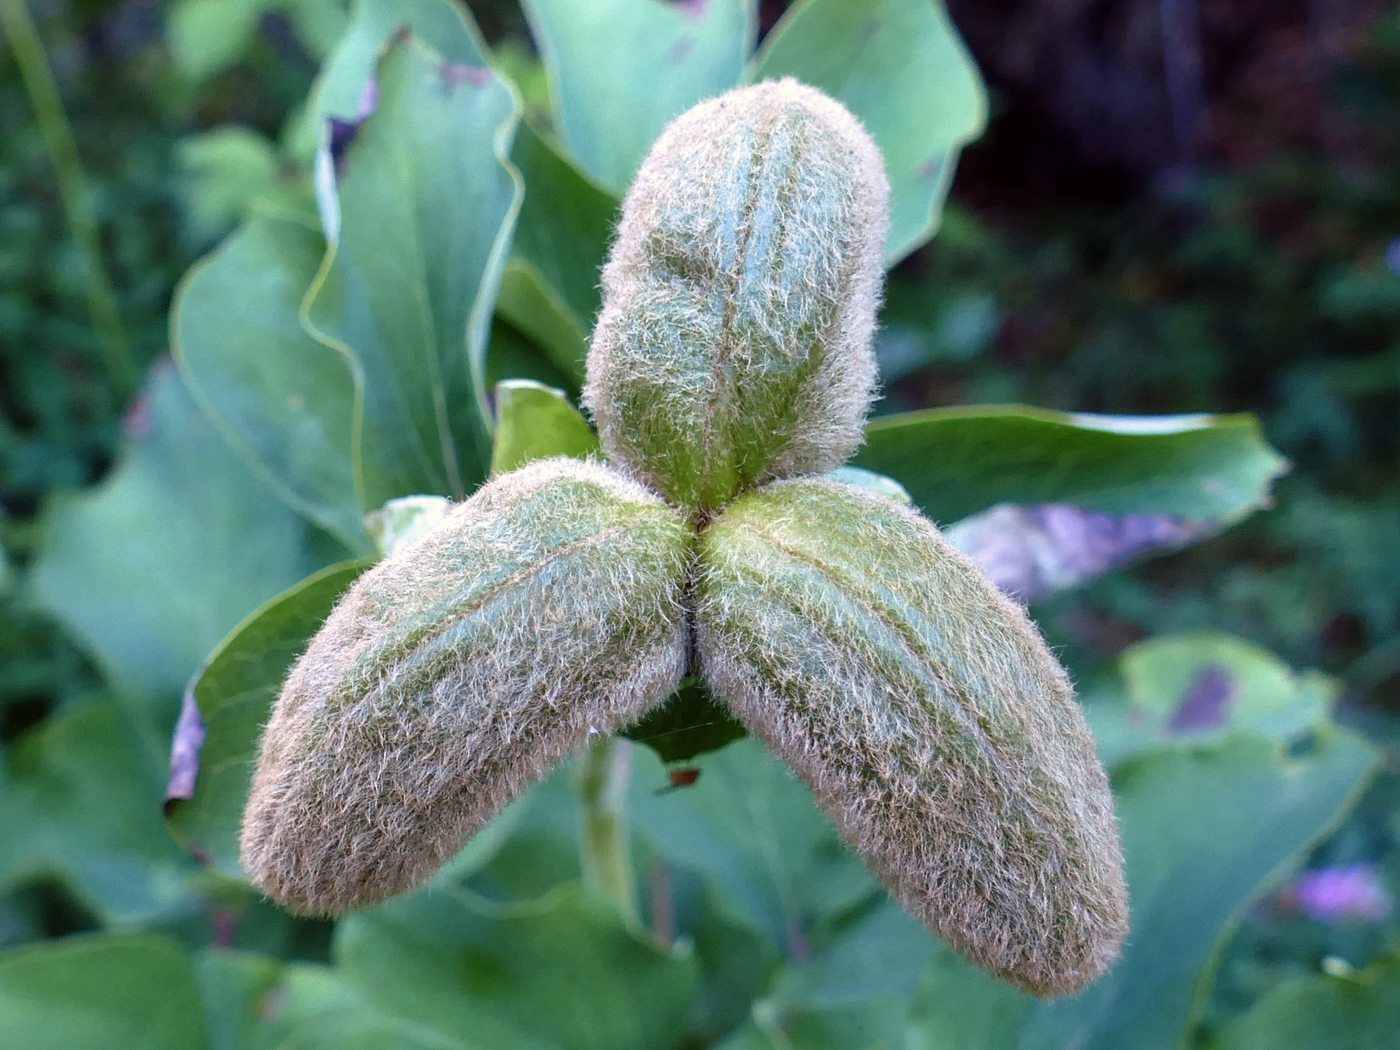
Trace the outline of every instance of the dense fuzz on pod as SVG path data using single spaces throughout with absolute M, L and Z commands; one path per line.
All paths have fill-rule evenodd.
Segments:
M 264 735 L 242 835 L 242 862 L 261 888 L 292 911 L 325 915 L 380 901 L 425 879 L 511 798 L 566 754 L 634 719 L 673 690 L 686 669 L 686 632 L 680 600 L 691 556 L 692 532 L 659 498 L 605 467 L 574 460 L 544 460 L 487 484 L 432 533 L 367 572 L 345 596 L 291 671 Z
M 808 780 L 827 813 L 906 908 L 975 962 L 1012 984 L 1041 995 L 1074 992 L 1098 977 L 1115 957 L 1126 930 L 1126 894 L 1110 789 L 1069 681 L 1021 608 L 1004 598 L 916 512 L 881 496 L 827 479 L 777 482 L 737 500 L 702 535 L 699 558 L 698 644 L 703 674 L 744 723 Z
M 626 199 L 616 242 L 603 275 L 603 306 L 589 354 L 585 403 L 595 417 L 605 451 L 676 504 L 709 511 L 765 479 L 826 470 L 843 462 L 859 445 L 875 375 L 871 341 L 882 278 L 889 192 L 882 161 L 870 137 L 840 104 L 811 88 L 786 80 L 734 90 L 688 111 L 668 126 L 653 147 Z

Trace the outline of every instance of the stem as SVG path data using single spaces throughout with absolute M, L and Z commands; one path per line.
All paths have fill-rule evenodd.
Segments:
M 583 757 L 577 781 L 580 809 L 582 862 L 585 882 L 615 902 L 629 926 L 638 927 L 639 922 L 627 824 L 626 798 L 630 778 L 631 742 L 610 736 L 594 745 Z
M 99 234 L 73 134 L 36 27 L 23 0 L 0 0 L 0 16 L 53 167 L 70 231 L 86 262 L 86 295 L 90 316 L 101 341 L 109 377 L 119 398 L 124 400 L 134 388 L 136 377 L 111 280 L 102 257 Z

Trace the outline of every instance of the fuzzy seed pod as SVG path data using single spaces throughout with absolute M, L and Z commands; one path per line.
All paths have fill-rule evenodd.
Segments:
M 584 402 L 595 418 L 606 453 L 678 505 L 709 512 L 752 485 L 774 477 L 823 471 L 839 465 L 858 447 L 873 391 L 875 371 L 871 342 L 883 274 L 883 250 L 888 220 L 888 183 L 875 144 L 846 109 L 820 92 L 789 79 L 735 90 L 689 110 L 666 128 L 648 155 L 624 203 L 618 236 L 603 275 L 603 307 L 588 356 Z
M 675 512 L 642 487 L 603 466 L 563 458 L 538 462 L 493 481 L 450 513 L 439 528 L 364 574 L 344 597 L 290 673 L 264 735 L 242 832 L 242 863 L 263 891 L 294 912 L 326 915 L 373 903 L 412 887 L 432 873 L 509 800 L 565 755 L 635 719 L 674 688 L 686 670 L 686 627 L 680 601 L 692 554 L 693 534 Z
M 702 535 L 699 552 L 698 647 L 704 676 L 744 723 L 802 775 L 845 837 L 909 911 L 973 961 L 1022 989 L 1044 996 L 1075 992 L 1097 978 L 1115 958 L 1126 929 L 1126 891 L 1109 786 L 1071 685 L 1022 609 L 1003 597 L 915 511 L 876 494 L 831 480 L 780 481 L 738 499 Z

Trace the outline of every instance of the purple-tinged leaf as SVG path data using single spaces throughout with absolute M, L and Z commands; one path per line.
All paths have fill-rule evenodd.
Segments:
M 1376 863 L 1363 862 L 1354 865 L 1317 868 L 1304 871 L 1280 895 L 1281 903 L 1292 906 L 1316 921 L 1332 924 L 1358 921 L 1379 923 L 1391 914 L 1395 905 Z
M 175 800 L 185 800 L 193 797 L 199 770 L 200 754 L 206 734 L 206 727 L 194 693 L 194 682 L 184 692 L 181 709 L 172 741 L 169 776 L 167 784 L 165 809 L 168 815 Z
M 1238 638 L 1208 631 L 1158 637 L 1127 648 L 1117 660 L 1116 674 L 1090 687 L 1085 706 L 1105 765 L 1112 769 L 1144 749 L 1183 738 L 1197 744 L 1241 732 L 1287 744 L 1306 734 L 1326 718 L 1339 693 L 1339 684 L 1316 671 L 1297 673 L 1268 652 Z
M 165 809 L 166 826 L 181 844 L 201 861 L 234 878 L 243 875 L 238 860 L 238 834 L 259 736 L 287 671 L 344 592 L 373 561 L 364 559 L 332 566 L 309 577 L 264 604 L 235 628 L 209 657 L 189 687 L 175 735 Z
M 1031 603 L 1053 591 L 1080 586 L 1132 560 L 1155 551 L 1177 549 L 1215 530 L 1215 522 L 1187 521 L 1160 514 L 1139 513 L 1118 515 L 1062 504 L 1019 505 L 1002 504 L 950 526 L 944 533 L 951 543 L 970 556 L 1000 589 L 1021 601 Z
M 1238 685 L 1226 668 L 1214 665 L 1201 669 L 1180 702 L 1167 726 L 1169 733 L 1176 734 L 1216 728 L 1228 724 L 1230 713 L 1230 705 L 1239 692 Z

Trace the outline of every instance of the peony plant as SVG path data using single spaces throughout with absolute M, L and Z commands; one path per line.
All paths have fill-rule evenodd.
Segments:
M 604 303 L 589 350 L 585 394 L 607 461 L 546 459 L 494 478 L 424 537 L 388 557 L 356 581 L 291 670 L 263 736 L 242 832 L 242 862 L 264 891 L 295 912 L 330 915 L 375 903 L 422 883 L 513 797 L 567 755 L 637 720 L 693 673 L 807 782 L 841 834 L 911 913 L 988 972 L 1038 996 L 1074 993 L 1101 975 L 1115 958 L 1128 924 L 1122 862 L 1108 782 L 1067 677 L 1021 607 L 1006 598 L 915 509 L 831 473 L 856 451 L 874 392 L 873 330 L 881 286 L 890 194 L 878 148 L 841 104 L 790 79 L 737 89 L 683 113 L 657 139 L 630 190 L 603 281 Z

